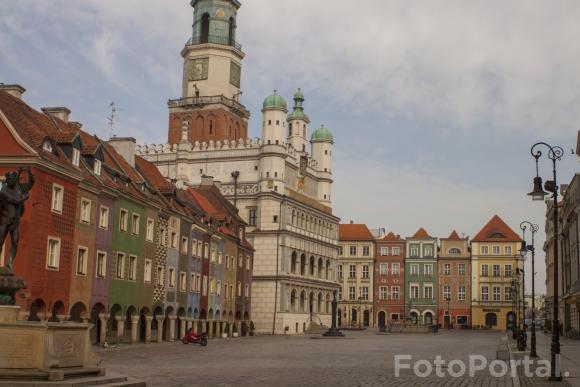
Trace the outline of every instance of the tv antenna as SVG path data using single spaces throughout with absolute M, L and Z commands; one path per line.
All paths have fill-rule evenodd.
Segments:
M 115 123 L 117 110 L 114 100 L 109 104 L 110 114 L 107 118 L 109 129 L 109 139 L 111 139 L 113 134 L 113 128 Z

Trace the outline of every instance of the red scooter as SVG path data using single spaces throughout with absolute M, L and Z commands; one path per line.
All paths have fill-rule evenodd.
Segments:
M 199 344 L 204 347 L 207 346 L 208 338 L 207 334 L 205 333 L 198 334 L 194 333 L 193 329 L 189 329 L 186 333 L 184 337 L 182 339 L 182 343 L 185 344 L 193 343 L 194 344 Z

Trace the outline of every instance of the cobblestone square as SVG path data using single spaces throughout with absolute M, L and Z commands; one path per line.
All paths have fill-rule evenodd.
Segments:
M 491 377 L 488 373 L 479 373 L 473 378 L 436 378 L 434 371 L 432 377 L 420 378 L 413 376 L 407 371 L 396 379 L 394 368 L 394 355 L 399 354 L 412 355 L 411 362 L 422 359 L 432 362 L 438 354 L 446 361 L 457 359 L 467 362 L 470 354 L 481 355 L 491 361 L 496 358 L 496 350 L 502 333 L 494 332 L 461 331 L 441 332 L 437 334 L 402 334 L 378 335 L 372 330 L 361 332 L 346 332 L 345 339 L 313 339 L 309 336 L 288 337 L 278 336 L 264 336 L 211 340 L 207 347 L 184 345 L 179 342 L 158 344 L 129 346 L 99 351 L 104 365 L 108 370 L 124 373 L 147 381 L 150 386 L 168 387 L 187 386 L 377 386 L 389 385 L 410 386 L 513 386 L 509 375 L 500 379 Z

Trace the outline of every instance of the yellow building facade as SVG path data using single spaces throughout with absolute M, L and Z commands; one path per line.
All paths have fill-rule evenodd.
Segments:
M 521 244 L 521 239 L 497 214 L 485 225 L 472 241 L 471 245 L 472 251 L 472 327 L 476 329 L 483 328 L 498 330 L 507 330 L 515 321 L 515 311 L 513 281 L 518 281 L 518 273 L 522 266 L 522 260 L 519 251 Z

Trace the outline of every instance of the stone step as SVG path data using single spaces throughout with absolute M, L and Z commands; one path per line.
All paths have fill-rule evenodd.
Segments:
M 40 387 L 44 386 L 57 387 L 90 387 L 117 386 L 140 387 L 147 386 L 144 382 L 136 379 L 113 373 L 103 376 L 82 377 L 70 379 L 62 381 L 50 382 L 45 380 L 23 381 L 25 380 L 0 381 L 0 386 L 29 387 Z
M 127 378 L 127 380 L 123 382 L 110 383 L 98 385 L 98 387 L 146 387 L 146 383 L 142 381 L 135 379 L 131 378 Z

